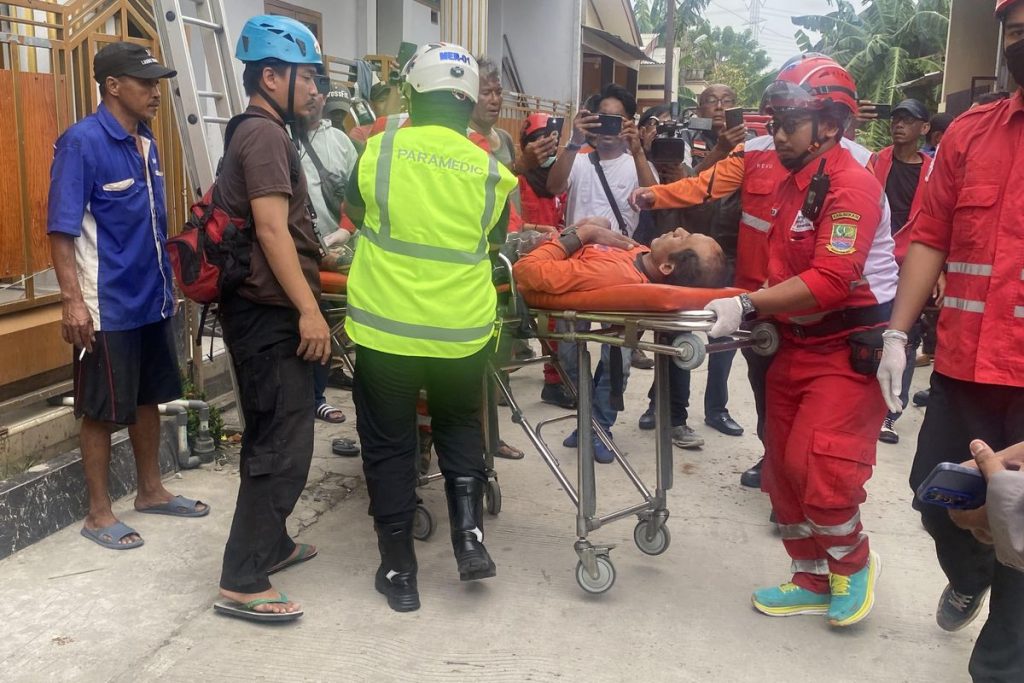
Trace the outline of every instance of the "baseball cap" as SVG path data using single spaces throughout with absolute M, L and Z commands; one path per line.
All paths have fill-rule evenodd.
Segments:
M 177 72 L 159 63 L 145 46 L 127 42 L 116 42 L 106 46 L 96 53 L 93 63 L 94 77 L 97 82 L 101 83 L 108 77 L 130 76 L 141 79 L 157 79 L 174 77 Z
M 955 118 L 951 113 L 943 112 L 932 117 L 930 121 L 930 128 L 931 132 L 943 132 L 948 128 Z
M 348 112 L 351 106 L 351 95 L 347 90 L 343 89 L 333 89 L 327 93 L 323 114 L 325 116 L 335 111 L 339 111 Z
M 899 111 L 903 111 L 918 120 L 928 122 L 930 115 L 926 106 L 917 99 L 909 98 L 903 100 L 896 106 L 891 109 L 891 114 L 894 115 Z

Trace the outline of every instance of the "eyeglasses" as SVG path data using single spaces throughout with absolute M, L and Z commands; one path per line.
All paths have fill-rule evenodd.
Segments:
M 769 135 L 774 136 L 779 130 L 783 131 L 787 135 L 793 135 L 802 124 L 810 120 L 812 117 L 804 116 L 797 116 L 784 118 L 775 117 L 766 123 L 766 129 Z
M 731 97 L 719 98 L 712 96 L 710 96 L 702 100 L 702 105 L 707 105 L 713 107 L 721 106 L 724 108 L 730 108 L 736 105 L 735 99 Z

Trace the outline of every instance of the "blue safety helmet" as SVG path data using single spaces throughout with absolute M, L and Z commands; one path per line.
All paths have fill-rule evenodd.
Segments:
M 256 62 L 271 58 L 292 64 L 312 64 L 322 68 L 322 56 L 319 44 L 312 32 L 304 25 L 298 21 L 288 17 L 272 15 L 259 15 L 249 19 L 244 26 L 236 46 L 235 57 L 243 62 Z

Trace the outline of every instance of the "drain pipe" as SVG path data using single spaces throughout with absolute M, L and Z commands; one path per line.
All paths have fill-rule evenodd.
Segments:
M 181 469 L 197 469 L 201 463 L 200 457 L 191 453 L 189 447 L 187 433 L 188 418 L 187 413 L 188 408 L 182 405 L 178 405 L 174 402 L 167 404 L 158 404 L 158 412 L 163 415 L 173 415 L 176 423 L 177 437 L 178 442 L 177 455 L 178 464 Z M 65 406 L 74 406 L 74 397 L 65 397 L 62 402 Z M 209 438 L 207 425 L 207 438 L 211 444 L 213 440 Z M 207 423 L 208 421 L 208 408 L 207 410 Z
M 209 463 L 213 461 L 216 449 L 216 445 L 210 434 L 209 425 L 210 408 L 207 402 L 199 400 L 190 400 L 180 399 L 168 402 L 168 406 L 180 406 L 184 408 L 197 411 L 199 423 L 192 453 L 198 457 L 202 463 Z

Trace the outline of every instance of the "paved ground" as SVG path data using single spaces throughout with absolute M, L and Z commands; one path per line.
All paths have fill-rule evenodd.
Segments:
M 863 517 L 874 546 L 885 559 L 877 606 L 867 622 L 842 632 L 831 631 L 820 617 L 766 618 L 750 609 L 750 589 L 786 578 L 788 561 L 767 520 L 769 506 L 763 494 L 738 487 L 738 474 L 759 455 L 742 357 L 732 375 L 732 413 L 749 431 L 740 439 L 720 435 L 701 425 L 704 372 L 695 372 L 693 425 L 708 439 L 703 451 L 676 451 L 676 485 L 670 496 L 672 545 L 661 557 L 645 557 L 632 543 L 632 520 L 622 520 L 594 533 L 593 539 L 619 544 L 612 554 L 619 578 L 610 593 L 588 596 L 575 584 L 574 511 L 539 458 L 498 462 L 505 504 L 499 517 L 487 519 L 487 544 L 500 569 L 497 578 L 475 584 L 459 583 L 447 536 L 443 491 L 436 483 L 422 493 L 441 525 L 431 540 L 418 544 L 422 610 L 405 616 L 390 611 L 371 586 L 377 558 L 358 461 L 331 456 L 327 437 L 353 434 L 350 395 L 334 391 L 332 397 L 345 407 L 351 421 L 337 428 L 318 423 L 318 441 L 309 487 L 293 519 L 298 538 L 321 547 L 318 559 L 276 576 L 275 584 L 303 603 L 307 615 L 293 626 L 263 627 L 226 619 L 211 610 L 237 483 L 233 465 L 187 472 L 169 483 L 172 489 L 210 502 L 214 512 L 206 519 L 186 520 L 138 515 L 124 499 L 115 509 L 147 539 L 144 548 L 126 552 L 105 551 L 81 538 L 74 526 L 0 562 L 0 678 L 6 681 L 140 681 L 163 680 L 326 681 L 658 681 L 729 682 L 964 681 L 977 624 L 958 634 L 945 634 L 934 625 L 933 608 L 944 583 L 929 540 L 908 505 L 907 476 L 922 412 L 911 408 L 900 423 L 901 445 L 881 446 Z M 652 437 L 635 429 L 651 373 L 635 370 L 615 438 L 648 477 L 652 475 Z M 636 502 L 629 484 L 614 466 L 599 467 L 599 501 L 607 506 Z M 532 415 L 551 415 L 554 410 L 538 402 L 540 369 L 514 374 L 513 387 Z M 506 440 L 526 449 L 528 443 L 517 426 L 505 422 Z M 564 466 L 573 472 L 575 456 L 552 439 Z M 927 373 L 919 373 L 914 388 L 926 386 Z

